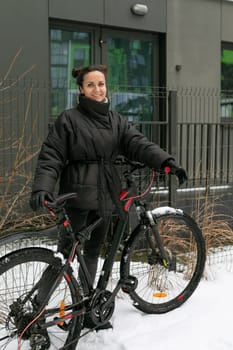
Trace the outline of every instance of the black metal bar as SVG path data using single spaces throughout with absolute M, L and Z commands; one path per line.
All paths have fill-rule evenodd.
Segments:
M 98 289 L 102 290 L 106 288 L 109 278 L 115 259 L 116 253 L 117 255 L 117 250 L 119 246 L 126 227 L 128 222 L 128 216 L 123 220 L 119 220 L 117 224 L 115 231 L 114 229 L 114 234 L 112 242 L 110 243 L 108 248 L 109 250 L 105 259 L 104 263 L 99 280 L 97 284 L 97 289 Z
M 173 90 L 174 91 L 169 91 L 168 104 L 168 137 L 169 153 L 173 155 L 176 159 L 177 157 L 177 91 Z M 168 201 L 170 206 L 176 206 L 177 197 L 176 192 L 177 184 L 176 180 L 174 176 L 170 176 L 169 181 L 169 190 Z

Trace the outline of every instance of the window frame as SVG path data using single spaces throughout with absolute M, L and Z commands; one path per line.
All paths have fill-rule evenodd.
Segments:
M 222 122 L 231 122 L 233 123 L 233 76 L 232 79 L 232 89 L 224 90 L 222 84 L 222 75 L 223 77 L 222 66 L 223 62 L 222 61 L 222 54 L 223 50 L 229 50 L 233 52 L 233 42 L 229 42 L 223 41 L 221 43 L 221 83 L 220 81 L 221 87 L 220 106 L 220 117 Z M 232 116 L 224 116 L 222 112 L 222 105 L 224 100 L 226 100 L 226 105 L 225 114 L 229 112 Z M 232 63 L 232 70 L 233 68 L 233 61 Z M 229 101 L 229 103 L 227 103 L 227 98 Z M 227 108 L 227 105 L 229 105 L 231 106 Z M 223 95 L 227 94 L 226 95 L 226 96 Z
M 84 24 L 79 22 L 50 19 L 49 28 L 49 34 L 52 29 L 75 32 L 86 32 L 90 33 L 90 38 L 91 51 L 90 64 L 98 64 L 100 63 L 107 64 L 107 49 L 105 43 L 106 36 L 110 35 L 113 37 L 120 36 L 123 38 L 143 40 L 153 41 L 153 49 L 152 86 L 160 89 L 161 86 L 165 86 L 166 80 L 165 82 L 166 77 L 164 73 L 165 72 L 166 60 L 164 60 L 164 48 L 161 49 L 161 42 L 162 42 L 160 33 L 155 33 L 147 31 L 143 32 L 138 30 L 130 30 L 119 28 L 113 28 L 109 26 L 94 24 Z M 164 103 L 159 102 L 159 120 L 166 120 L 166 112 L 164 107 Z M 51 46 L 49 41 L 49 68 L 50 82 L 51 80 L 51 69 L 52 65 L 51 58 Z M 51 114 L 51 100 L 52 94 L 50 90 L 49 96 L 50 108 L 50 114 L 49 121 L 53 122 L 56 116 Z M 153 120 L 157 120 L 158 116 L 153 116 Z M 153 102 L 153 104 L 153 110 L 155 107 Z

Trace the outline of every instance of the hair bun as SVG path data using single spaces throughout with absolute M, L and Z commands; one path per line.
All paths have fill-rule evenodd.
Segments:
M 82 86 L 84 77 L 87 74 L 94 71 L 98 71 L 104 74 L 106 80 L 107 70 L 107 66 L 105 65 L 91 65 L 84 67 L 82 66 L 78 68 L 73 68 L 72 71 L 72 75 L 75 79 L 76 78 L 77 85 Z
M 72 75 L 74 78 L 78 78 L 77 77 L 79 73 L 80 69 L 74 68 L 72 70 Z

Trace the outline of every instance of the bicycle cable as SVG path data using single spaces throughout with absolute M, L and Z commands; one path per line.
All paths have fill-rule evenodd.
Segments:
M 25 332 L 31 327 L 33 323 L 35 323 L 44 312 L 45 310 L 45 308 L 43 308 L 40 312 L 32 321 L 27 324 L 27 325 L 20 334 L 18 338 L 18 343 L 17 350 L 20 350 L 21 348 L 21 341 Z
M 152 169 L 150 181 L 145 191 L 142 193 L 135 196 L 128 197 L 124 198 L 121 198 L 122 201 L 125 201 L 137 199 L 144 197 L 150 190 L 154 181 L 155 177 L 155 171 L 153 170 Z

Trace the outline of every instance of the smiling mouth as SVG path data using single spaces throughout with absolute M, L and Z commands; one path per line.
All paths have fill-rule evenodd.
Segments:
M 105 97 L 102 95 L 92 95 L 92 98 L 96 99 L 100 100 L 99 99 L 103 100 Z

